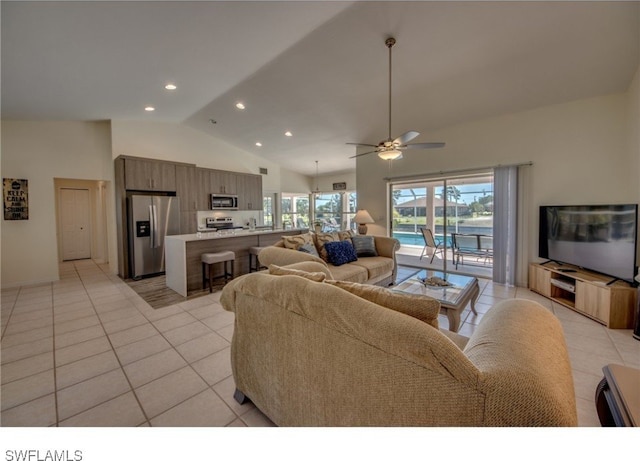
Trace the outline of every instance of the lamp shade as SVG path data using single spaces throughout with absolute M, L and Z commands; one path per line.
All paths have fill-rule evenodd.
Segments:
M 375 223 L 368 211 L 364 210 L 358 210 L 354 218 L 354 222 L 358 224 L 358 233 L 361 235 L 366 235 L 367 231 L 367 227 L 366 224 Z
M 359 224 L 368 224 L 376 222 L 372 219 L 372 218 L 368 211 L 364 210 L 358 210 L 354 218 L 354 222 L 355 222 Z

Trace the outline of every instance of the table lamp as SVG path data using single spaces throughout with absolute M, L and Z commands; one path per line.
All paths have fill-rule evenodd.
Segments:
M 368 211 L 364 210 L 358 210 L 354 218 L 354 222 L 358 223 L 358 234 L 362 235 L 366 235 L 367 231 L 367 227 L 366 224 L 375 223 Z

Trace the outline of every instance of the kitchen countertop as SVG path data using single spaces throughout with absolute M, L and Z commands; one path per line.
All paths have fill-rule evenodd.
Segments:
M 200 231 L 200 236 L 196 233 L 192 234 L 170 235 L 165 236 L 166 239 L 181 241 L 186 242 L 202 240 L 215 240 L 220 239 L 254 235 L 259 234 L 269 234 L 296 231 L 308 231 L 308 228 L 294 228 L 292 229 L 255 229 L 257 230 L 240 229 L 220 231 Z

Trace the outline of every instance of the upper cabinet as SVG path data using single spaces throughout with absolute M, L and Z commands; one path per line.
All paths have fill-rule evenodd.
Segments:
M 120 167 L 125 190 L 175 192 L 180 199 L 181 211 L 186 212 L 205 211 L 211 209 L 210 198 L 211 194 L 225 194 L 238 196 L 238 210 L 262 210 L 262 177 L 259 175 L 196 167 L 195 165 L 166 162 L 158 160 L 122 156 L 115 161 Z
M 151 160 L 132 158 L 124 158 L 124 165 L 125 187 L 128 190 L 165 191 L 171 192 L 176 191 L 176 165 L 171 163 Z
M 260 175 L 248 174 L 237 174 L 238 205 L 239 209 L 246 210 L 263 210 L 262 182 L 262 178 Z
M 196 167 L 190 166 L 176 165 L 176 188 L 177 196 L 180 197 L 181 212 L 198 211 L 198 173 Z
M 212 172 L 213 170 L 201 168 L 196 168 L 196 182 L 195 184 L 197 192 L 196 201 L 197 210 L 202 211 L 211 209 L 210 200 L 210 195 L 212 192 Z
M 210 193 L 215 194 L 224 194 L 235 195 L 238 193 L 237 182 L 237 174 L 232 172 L 220 170 L 210 170 L 211 174 L 211 189 Z

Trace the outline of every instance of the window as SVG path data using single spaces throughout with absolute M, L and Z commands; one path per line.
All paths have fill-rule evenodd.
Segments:
M 274 226 L 273 217 L 273 194 L 263 197 L 263 224 L 266 226 Z
M 328 193 L 318 193 L 314 195 L 315 222 L 319 223 L 323 232 L 331 232 L 341 230 L 356 229 L 358 225 L 352 221 L 355 216 L 357 197 L 355 190 L 350 192 Z
M 281 204 L 282 224 L 285 229 L 290 228 L 309 228 L 310 218 L 309 195 L 305 194 L 294 194 L 282 193 Z

